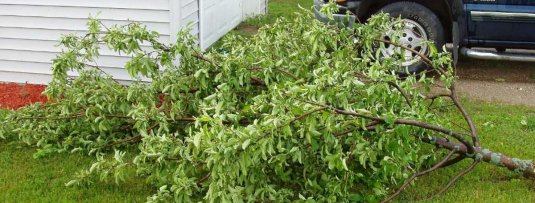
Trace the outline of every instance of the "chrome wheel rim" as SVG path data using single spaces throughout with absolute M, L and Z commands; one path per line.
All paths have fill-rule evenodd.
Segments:
M 397 53 L 401 53 L 405 60 L 400 64 L 404 67 L 410 66 L 419 62 L 421 58 L 419 54 L 426 55 L 428 50 L 428 46 L 426 42 L 428 41 L 428 36 L 424 28 L 420 24 L 415 21 L 408 19 L 401 19 L 401 24 L 403 27 L 399 30 L 395 30 L 393 29 L 387 32 L 383 37 L 386 40 L 390 41 L 394 33 L 399 33 L 399 40 L 397 43 L 413 50 L 419 53 L 417 54 L 413 52 L 391 44 L 384 44 L 385 48 L 381 52 L 383 56 L 388 58 L 393 56 Z M 400 23 L 395 21 L 391 26 L 393 28 L 396 23 Z

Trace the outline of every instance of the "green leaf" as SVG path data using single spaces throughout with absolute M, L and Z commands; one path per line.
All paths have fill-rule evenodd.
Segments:
M 198 148 L 200 147 L 201 135 L 203 134 L 199 133 L 196 133 L 198 134 L 195 134 L 193 142 L 194 146 Z
M 245 150 L 249 145 L 251 141 L 251 139 L 249 139 L 245 140 L 242 144 L 242 149 Z

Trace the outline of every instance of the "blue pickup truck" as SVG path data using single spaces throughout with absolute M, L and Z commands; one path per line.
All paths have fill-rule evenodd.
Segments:
M 472 58 L 498 60 L 521 61 L 535 62 L 535 56 L 525 52 L 507 51 L 513 49 L 524 49 L 531 50 L 535 49 L 535 0 L 336 0 L 340 12 L 333 17 L 341 22 L 348 19 L 346 14 L 350 12 L 352 21 L 364 22 L 372 15 L 381 12 L 389 13 L 392 17 L 401 17 L 404 27 L 400 43 L 416 50 L 425 55 L 428 49 L 423 41 L 432 40 L 439 47 L 448 44 L 456 61 L 459 54 Z M 408 68 L 409 72 L 418 72 L 427 68 L 417 58 L 415 54 L 408 54 L 403 65 Z M 316 16 L 323 21 L 327 21 L 327 17 L 319 11 L 330 0 L 314 0 Z M 387 49 L 382 54 L 386 56 L 393 53 Z M 492 48 L 491 51 L 478 48 Z M 387 39 L 388 33 L 384 33 Z

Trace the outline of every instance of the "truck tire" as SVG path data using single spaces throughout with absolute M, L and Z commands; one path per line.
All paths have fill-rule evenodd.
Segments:
M 389 4 L 380 9 L 379 12 L 389 13 L 392 18 L 400 17 L 407 26 L 406 26 L 400 39 L 399 43 L 415 50 L 426 56 L 429 56 L 429 48 L 423 43 L 418 42 L 430 40 L 434 42 L 439 51 L 445 43 L 445 34 L 444 27 L 436 14 L 426 7 L 418 3 L 402 1 Z M 403 69 L 399 71 L 401 75 L 405 75 L 408 71 L 409 74 L 415 74 L 423 71 L 427 69 L 427 65 L 419 59 L 417 55 L 413 53 L 405 53 L 405 61 L 402 65 Z M 396 48 L 392 45 L 385 44 L 387 51 L 383 52 L 384 56 L 388 57 L 388 49 L 391 49 L 390 54 Z

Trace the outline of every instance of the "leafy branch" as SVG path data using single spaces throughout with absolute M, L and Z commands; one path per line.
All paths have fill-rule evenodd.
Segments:
M 147 201 L 180 202 L 228 202 L 237 201 L 270 202 L 310 201 L 325 202 L 388 202 L 400 194 L 416 178 L 467 159 L 475 161 L 450 181 L 438 194 L 443 193 L 478 164 L 485 161 L 535 179 L 535 167 L 532 161 L 513 158 L 481 147 L 476 125 L 456 94 L 455 76 L 449 55 L 430 49 L 429 57 L 418 55 L 439 77 L 409 75 L 402 79 L 395 73 L 401 69 L 399 61 L 377 59 L 382 48 L 376 43 L 386 43 L 404 50 L 415 51 L 391 41 L 382 40 L 381 36 L 391 23 L 387 15 L 374 16 L 368 23 L 345 28 L 319 23 L 308 11 L 292 19 L 282 19 L 261 29 L 258 34 L 250 38 L 234 35 L 226 37 L 219 48 L 202 52 L 188 30 L 179 31 L 177 42 L 166 44 L 159 42 L 159 34 L 138 23 L 107 27 L 95 18 L 88 22 L 89 32 L 84 36 L 65 35 L 60 42 L 64 51 L 53 61 L 54 78 L 45 92 L 54 102 L 30 106 L 2 115 L 0 137 L 10 140 L 20 140 L 38 148 L 39 156 L 66 151 L 82 151 L 97 157 L 92 167 L 79 173 L 69 185 L 82 184 L 97 176 L 104 180 L 113 176 L 117 183 L 127 175 L 126 168 L 138 171 L 157 191 Z M 133 57 L 124 67 L 134 81 L 128 85 L 119 84 L 97 65 L 101 44 L 110 50 Z M 463 124 L 458 124 L 443 116 L 437 109 L 453 110 L 463 117 Z M 67 76 L 69 71 L 78 71 L 78 77 Z M 433 94 L 431 90 L 440 89 L 447 93 Z M 150 83 L 138 79 L 145 76 Z M 426 145 L 437 146 L 431 150 Z

